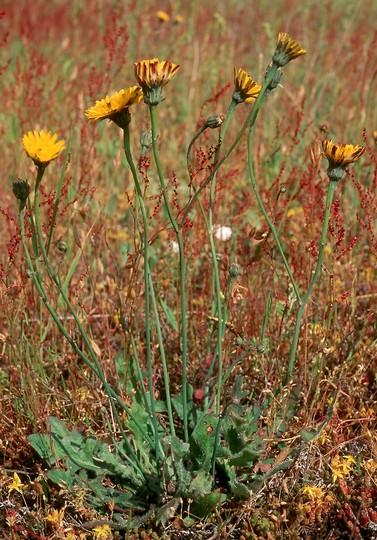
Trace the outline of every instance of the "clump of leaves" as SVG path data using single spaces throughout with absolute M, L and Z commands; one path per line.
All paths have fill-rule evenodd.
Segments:
M 100 510 L 113 509 L 113 518 L 118 528 L 136 526 L 153 515 L 156 522 L 164 523 L 182 502 L 194 517 L 203 517 L 212 512 L 215 507 L 230 498 L 248 498 L 251 492 L 258 490 L 266 480 L 282 469 L 289 467 L 292 461 L 288 459 L 274 468 L 270 465 L 273 460 L 265 459 L 266 438 L 259 426 L 260 417 L 268 403 L 257 407 L 245 399 L 241 377 L 236 379 L 231 397 L 222 415 L 218 417 L 213 412 L 200 410 L 192 400 L 193 389 L 189 387 L 189 404 L 190 434 L 189 441 L 185 442 L 178 436 L 164 431 L 163 422 L 166 404 L 158 402 L 160 421 L 160 453 L 163 458 L 156 459 L 155 448 L 151 445 L 153 429 L 151 418 L 143 404 L 146 396 L 136 392 L 131 409 L 132 417 L 126 422 L 126 431 L 138 457 L 140 468 L 136 467 L 123 440 L 110 445 L 93 437 L 85 437 L 75 429 L 70 431 L 59 418 L 49 417 L 47 423 L 49 433 L 31 435 L 28 441 L 50 468 L 48 476 L 51 481 L 73 490 L 77 488 L 86 489 L 86 503 Z M 181 397 L 177 396 L 173 401 L 178 426 L 181 427 L 182 408 Z M 125 510 L 142 517 L 127 523 L 124 518 Z M 139 430 L 144 425 L 146 432 Z

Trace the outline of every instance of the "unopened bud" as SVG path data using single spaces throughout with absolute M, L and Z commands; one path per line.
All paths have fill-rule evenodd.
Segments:
M 268 93 L 272 90 L 276 88 L 280 83 L 283 73 L 282 69 L 280 68 L 278 68 L 275 73 L 269 85 L 268 86 L 267 91 Z M 268 75 L 269 69 L 268 69 L 266 73 L 266 77 Z
M 215 129 L 221 126 L 225 120 L 225 116 L 222 114 L 218 115 L 213 115 L 208 117 L 205 123 L 205 127 L 208 128 Z
M 232 263 L 229 268 L 229 273 L 232 278 L 242 275 L 242 267 L 237 263 Z
M 63 253 L 66 253 L 67 249 L 67 245 L 66 242 L 62 241 L 59 241 L 58 246 L 58 250 Z
M 153 130 L 149 129 L 143 132 L 140 137 L 140 143 L 142 150 L 142 154 L 144 154 L 146 150 L 150 148 L 151 147 L 153 142 L 152 135 L 152 131 Z
M 26 203 L 27 200 L 30 193 L 30 186 L 25 180 L 19 179 L 18 180 L 13 182 L 13 193 L 15 196 L 20 202 L 20 210 L 21 210 L 25 207 Z
M 130 327 L 130 322 L 129 317 L 121 315 L 119 318 L 119 323 L 122 329 L 125 331 Z

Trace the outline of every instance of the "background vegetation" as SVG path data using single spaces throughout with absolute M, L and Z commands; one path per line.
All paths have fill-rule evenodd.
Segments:
M 81 2 L 3 1 L 0 16 L 0 80 L 1 88 L 0 135 L 2 140 L 0 217 L 1 223 L 0 308 L 1 489 L 0 530 L 4 538 L 67 539 L 101 537 L 90 525 L 105 519 L 76 496 L 46 481 L 45 466 L 28 443 L 28 435 L 46 431 L 46 418 L 52 414 L 83 433 L 107 441 L 107 396 L 94 376 L 76 356 L 52 324 L 27 276 L 11 182 L 19 177 L 33 181 L 35 168 L 22 149 L 21 136 L 31 129 L 49 129 L 70 142 L 69 160 L 64 171 L 62 158 L 49 166 L 41 190 L 41 206 L 47 232 L 62 169 L 65 178 L 50 255 L 63 277 L 77 260 L 69 285 L 70 298 L 88 329 L 108 381 L 121 389 L 123 400 L 131 400 L 121 353 L 128 345 L 128 337 L 119 321 L 121 317 L 139 326 L 138 353 L 143 359 L 142 268 L 136 263 L 140 245 L 134 218 L 133 181 L 125 163 L 119 130 L 107 122 L 94 126 L 87 122 L 83 111 L 106 94 L 134 84 L 133 62 L 156 56 L 180 64 L 181 69 L 165 91 L 166 101 L 159 106 L 159 145 L 170 192 L 177 212 L 187 201 L 186 149 L 193 135 L 209 115 L 226 113 L 233 89 L 233 66 L 244 68 L 260 83 L 274 50 L 277 31 L 287 32 L 309 52 L 286 67 L 280 87 L 271 94 L 258 120 L 254 140 L 255 169 L 263 199 L 276 224 L 296 280 L 305 291 L 315 266 L 327 185 L 325 159 L 319 168 L 313 165 L 313 143 L 325 137 L 366 147 L 364 156 L 338 186 L 330 218 L 329 238 L 321 280 L 310 302 L 303 325 L 293 380 L 294 403 L 286 406 L 284 432 L 280 440 L 275 429 L 282 409 L 271 407 L 261 425 L 265 439 L 272 439 L 265 452 L 273 467 L 285 460 L 283 443 L 299 450 L 291 468 L 270 480 L 248 499 L 229 503 L 195 525 L 192 538 L 214 537 L 215 526 L 219 538 L 371 538 L 376 534 L 376 393 L 377 321 L 376 317 L 377 61 L 376 2 L 339 0 L 318 2 L 289 0 L 241 2 L 230 1 L 154 2 L 150 0 Z M 239 263 L 243 272 L 234 282 L 228 303 L 229 326 L 224 339 L 224 363 L 227 368 L 242 350 L 239 339 L 261 346 L 238 365 L 232 376 L 243 374 L 246 393 L 255 404 L 280 384 L 293 336 L 295 308 L 283 265 L 247 181 L 245 139 L 218 174 L 214 223 L 232 228 L 230 240 L 216 239 L 222 287 L 226 288 L 230 263 Z M 185 230 L 190 351 L 188 376 L 198 406 L 203 399 L 203 379 L 208 373 L 212 299 L 212 272 L 207 231 L 196 207 Z M 179 311 L 174 235 L 165 224 L 157 175 L 147 155 L 139 165 L 150 210 L 151 264 L 159 297 L 170 310 L 161 309 L 172 387 L 179 392 L 179 337 L 173 325 Z M 195 147 L 192 161 L 198 186 L 210 163 L 219 133 L 207 130 Z M 147 522 L 130 537 L 187 537 L 179 511 L 162 532 Z M 150 126 L 147 107 L 132 109 L 133 147 L 138 148 L 140 134 Z M 300 452 L 300 431 L 318 428 L 334 404 L 331 419 L 315 441 Z M 246 105 L 238 106 L 227 136 L 232 141 L 250 109 Z M 162 374 L 155 372 L 156 395 L 162 392 Z M 12 486 L 15 471 L 26 488 Z M 66 322 L 72 333 L 76 328 L 66 312 Z M 169 20 L 160 20 L 159 9 L 169 15 Z M 102 532 L 106 534 L 122 537 L 123 531 Z M 58 249 L 63 240 L 68 251 Z

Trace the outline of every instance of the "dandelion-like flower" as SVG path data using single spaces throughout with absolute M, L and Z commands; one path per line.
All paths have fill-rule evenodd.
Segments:
M 169 82 L 179 69 L 179 65 L 166 61 L 159 61 L 157 57 L 150 60 L 143 60 L 135 63 L 134 66 L 135 75 L 138 83 L 143 90 L 144 100 L 148 105 L 158 105 L 163 100 L 162 95 L 162 88 Z
M 256 83 L 248 74 L 245 70 L 234 67 L 234 80 L 235 88 L 233 93 L 232 98 L 237 104 L 243 102 L 250 103 L 256 100 L 258 96 L 261 89 L 261 86 Z
M 330 180 L 337 181 L 344 177 L 345 169 L 349 164 L 358 161 L 366 149 L 358 145 L 355 146 L 351 144 L 341 144 L 337 145 L 331 140 L 326 139 L 322 141 L 322 147 L 324 155 L 327 159 L 329 164 L 327 171 Z
M 273 63 L 278 67 L 282 67 L 292 60 L 302 55 L 306 54 L 307 51 L 301 47 L 299 43 L 291 38 L 288 33 L 280 32 L 277 37 L 277 46 L 274 54 L 272 59 Z
M 30 131 L 22 137 L 23 145 L 27 155 L 31 158 L 38 167 L 46 167 L 50 161 L 56 159 L 65 148 L 65 144 L 64 140 L 58 141 L 58 135 L 56 134 L 52 135 L 51 132 L 42 131 Z
M 95 122 L 107 119 L 111 120 L 123 129 L 130 121 L 130 115 L 128 109 L 133 105 L 138 103 L 142 100 L 143 96 L 141 88 L 135 85 L 136 86 L 121 90 L 100 100 L 96 100 L 95 105 L 85 111 L 85 114 L 90 121 Z

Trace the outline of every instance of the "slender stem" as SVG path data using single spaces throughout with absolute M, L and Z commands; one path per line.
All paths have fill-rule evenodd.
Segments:
M 213 268 L 213 272 L 215 285 L 216 303 L 218 318 L 217 326 L 218 336 L 217 345 L 215 355 L 217 355 L 218 360 L 217 383 L 217 392 L 216 407 L 215 411 L 218 416 L 220 414 L 223 365 L 222 343 L 224 331 L 221 291 L 218 263 L 216 250 L 214 240 L 214 235 L 213 212 L 216 178 L 216 172 L 211 171 L 211 180 L 209 205 L 208 220 L 209 226 L 208 230 Z M 220 137 L 220 141 L 214 157 L 214 166 L 218 159 L 223 141 L 228 127 L 237 103 L 232 100 L 230 104 L 226 118 L 222 126 Z
M 260 209 L 267 222 L 283 261 L 285 267 L 291 282 L 298 302 L 301 304 L 301 298 L 298 289 L 286 258 L 277 233 L 276 229 L 267 212 L 257 186 L 256 183 L 253 164 L 252 151 L 252 142 L 256 118 L 261 107 L 267 95 L 268 87 L 276 72 L 276 67 L 273 65 L 270 69 L 265 82 L 258 97 L 254 106 L 255 111 L 255 115 L 250 124 L 248 136 L 248 164 L 249 176 L 252 189 L 255 195 Z
M 181 226 L 183 225 L 193 205 L 201 192 L 208 184 L 211 180 L 213 174 L 217 172 L 217 171 L 237 146 L 247 128 L 254 123 L 258 114 L 265 97 L 266 91 L 276 71 L 276 67 L 274 65 L 271 69 L 258 97 L 238 134 L 233 142 L 220 160 L 217 161 L 208 177 L 203 181 L 201 185 L 197 190 L 194 196 L 187 204 L 184 210 L 181 220 Z
M 160 351 L 163 371 L 165 393 L 166 397 L 166 402 L 169 421 L 170 433 L 171 435 L 175 436 L 175 430 L 173 418 L 171 399 L 169 377 L 168 370 L 165 353 L 163 338 L 161 329 L 161 325 L 159 319 L 156 297 L 152 281 L 150 283 L 150 290 L 152 303 L 155 317 L 157 333 Z
M 48 256 L 50 247 L 55 226 L 55 223 L 59 204 L 64 182 L 64 176 L 66 169 L 68 161 L 71 142 L 71 135 L 70 135 L 65 155 L 64 163 L 62 168 L 60 177 L 58 185 L 56 190 L 55 201 L 52 214 L 49 232 L 48 238 L 46 246 L 46 252 Z
M 146 343 L 148 382 L 151 404 L 152 420 L 155 439 L 155 444 L 156 460 L 158 461 L 162 453 L 160 445 L 158 425 L 154 392 L 153 376 L 152 355 L 151 330 L 150 325 L 150 276 L 148 246 L 149 248 L 148 229 L 148 220 L 142 191 L 138 177 L 137 171 L 132 156 L 130 142 L 130 136 L 129 125 L 124 130 L 124 150 L 127 161 L 131 170 L 135 185 L 143 223 L 143 244 L 144 266 L 145 305 L 145 321 Z
M 189 174 L 190 182 L 190 187 L 192 180 L 192 176 L 190 172 L 190 156 L 192 147 L 195 142 L 200 136 L 207 128 L 206 125 L 204 125 L 196 132 L 191 140 L 187 149 L 186 158 L 187 170 Z
M 305 308 L 309 298 L 320 274 L 321 273 L 324 250 L 326 244 L 326 240 L 331 206 L 337 183 L 336 181 L 330 181 L 329 184 L 327 193 L 325 211 L 321 237 L 318 258 L 315 270 L 309 286 L 297 314 L 294 336 L 286 375 L 283 384 L 286 385 L 290 379 L 293 371 L 299 336 L 301 327 L 301 323 Z
M 179 227 L 173 214 L 167 192 L 165 180 L 160 161 L 157 140 L 157 130 L 156 105 L 149 106 L 150 112 L 152 134 L 152 142 L 154 158 L 162 190 L 166 210 L 171 224 L 175 233 L 179 249 L 179 266 L 180 270 L 179 274 L 180 284 L 181 320 L 182 346 L 182 377 L 181 381 L 182 387 L 182 396 L 184 439 L 188 443 L 188 415 L 187 392 L 187 323 L 186 300 L 185 280 L 186 274 L 186 264 L 184 254 L 184 249 L 181 228 Z
M 24 210 L 19 211 L 19 221 L 22 241 L 25 254 L 31 276 L 36 287 L 40 297 L 58 328 L 61 333 L 66 339 L 73 349 L 101 381 L 106 386 L 103 375 L 81 350 L 70 336 L 63 325 L 56 312 L 49 302 L 39 274 L 35 269 L 26 242 L 24 224 Z M 112 399 L 109 400 L 117 420 L 121 433 L 128 451 L 131 457 L 125 456 L 132 466 L 136 466 L 144 476 L 144 473 L 141 465 L 130 443 L 129 443 L 114 405 Z M 119 402 L 126 411 L 129 412 L 128 408 L 115 392 L 110 388 L 107 394 Z M 43 172 L 40 177 L 41 180 Z
M 88 367 L 95 366 L 94 372 L 100 379 L 109 397 L 112 396 L 130 416 L 147 439 L 151 442 L 150 438 L 141 424 L 130 412 L 129 408 L 114 391 L 109 384 L 106 379 L 99 361 L 88 336 L 75 310 L 54 271 L 49 261 L 44 244 L 40 217 L 39 204 L 39 188 L 44 172 L 44 168 L 38 168 L 35 190 L 34 203 L 34 210 L 36 229 L 36 234 L 39 242 L 39 246 L 44 263 L 51 278 L 56 286 L 72 315 L 76 325 L 84 341 L 92 361 Z M 124 440 L 126 437 L 121 420 L 112 400 L 109 400 L 123 438 Z

